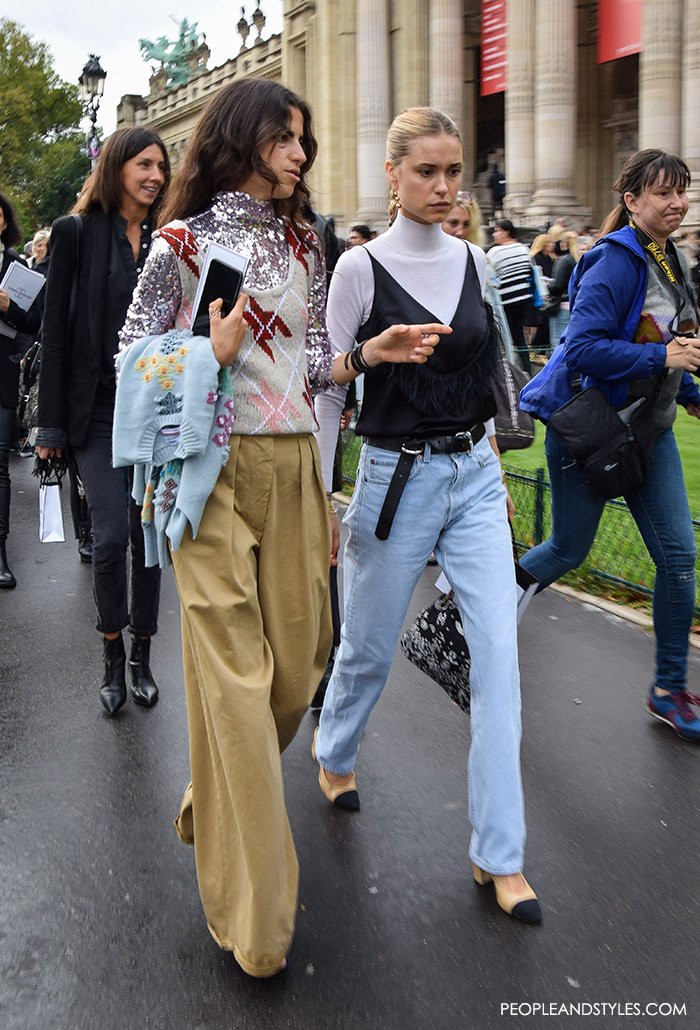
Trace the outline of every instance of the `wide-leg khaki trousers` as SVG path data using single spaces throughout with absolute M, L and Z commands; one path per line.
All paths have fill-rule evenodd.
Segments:
M 182 612 L 183 658 L 190 741 L 191 784 L 186 791 L 176 825 L 183 841 L 194 842 L 199 889 L 209 929 L 221 947 L 232 951 L 242 968 L 251 975 L 267 976 L 280 966 L 292 940 L 298 889 L 298 864 L 284 802 L 281 753 L 294 736 L 324 670 L 332 641 L 328 581 L 330 543 L 327 508 L 316 441 L 310 436 L 232 436 L 230 457 L 207 503 L 196 539 L 188 534 L 172 557 Z

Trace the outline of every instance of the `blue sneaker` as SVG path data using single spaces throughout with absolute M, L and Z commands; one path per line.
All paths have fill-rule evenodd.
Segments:
M 700 742 L 700 719 L 692 709 L 691 705 L 700 706 L 700 697 L 683 690 L 677 690 L 668 694 L 657 695 L 652 685 L 647 700 L 647 710 L 651 716 L 667 724 L 682 738 L 694 742 Z

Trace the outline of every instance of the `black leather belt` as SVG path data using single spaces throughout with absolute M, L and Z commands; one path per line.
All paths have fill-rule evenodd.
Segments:
M 401 452 L 391 480 L 375 530 L 376 537 L 382 541 L 388 538 L 397 508 L 411 472 L 415 459 L 424 453 L 426 445 L 429 445 L 431 453 L 449 454 L 471 452 L 476 444 L 483 438 L 485 431 L 483 423 L 478 423 L 469 429 L 450 436 L 440 436 L 420 439 L 364 437 L 365 441 L 368 445 L 394 452 Z
M 449 436 L 439 436 L 422 439 L 408 439 L 404 437 L 391 437 L 387 438 L 365 437 L 365 441 L 368 445 L 394 452 L 400 452 L 406 448 L 422 454 L 426 444 L 430 445 L 431 452 L 448 454 L 469 452 L 484 436 L 485 430 L 483 423 L 478 423 L 468 430 Z

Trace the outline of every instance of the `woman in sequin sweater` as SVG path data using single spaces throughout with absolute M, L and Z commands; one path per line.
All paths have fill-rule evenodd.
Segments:
M 333 368 L 325 324 L 325 268 L 317 237 L 302 221 L 302 205 L 309 200 L 305 179 L 316 153 L 308 105 L 293 93 L 273 81 L 247 79 L 223 89 L 209 102 L 194 132 L 122 333 L 122 346 L 147 335 L 189 328 L 203 251 L 211 240 L 249 256 L 244 291 L 228 316 L 221 318 L 221 300 L 210 306 L 211 344 L 221 367 L 231 366 L 233 421 L 229 458 L 208 500 L 195 539 L 189 530 L 172 558 L 181 603 L 184 665 L 190 739 L 191 783 L 184 795 L 177 826 L 181 839 L 194 845 L 200 892 L 210 932 L 250 976 L 269 977 L 284 969 L 293 931 L 299 869 L 284 803 L 280 752 L 291 742 L 324 670 L 331 642 L 328 570 L 335 516 L 329 514 L 314 431 L 312 393 L 353 377 L 338 358 Z M 437 341 L 429 326 L 416 325 L 388 335 L 376 348 L 388 360 L 423 362 Z

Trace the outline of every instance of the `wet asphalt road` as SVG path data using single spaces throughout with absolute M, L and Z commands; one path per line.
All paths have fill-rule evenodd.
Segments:
M 653 639 L 640 628 L 550 590 L 533 603 L 521 627 L 525 779 L 529 836 L 526 872 L 544 904 L 545 924 L 537 929 L 516 924 L 498 910 L 489 889 L 478 889 L 469 879 L 465 776 L 469 720 L 399 654 L 364 741 L 358 773 L 363 808 L 357 816 L 336 810 L 320 795 L 309 750 L 314 722 L 308 716 L 284 759 L 288 804 L 301 864 L 300 907 L 288 974 L 272 982 L 250 981 L 210 938 L 201 912 L 191 851 L 178 843 L 171 824 L 188 773 L 186 719 L 180 666 L 178 605 L 171 574 L 164 576 L 160 631 L 154 643 L 153 666 L 162 697 L 153 711 L 127 704 L 115 720 L 103 715 L 99 704 L 100 646 L 95 630 L 89 566 L 79 564 L 74 542 L 41 546 L 37 540 L 36 487 L 27 461 L 14 458 L 11 563 L 20 585 L 0 594 L 0 1026 L 5 1030 L 204 1030 L 431 1030 L 563 1027 L 694 1027 L 700 1025 L 698 953 L 699 748 L 679 741 L 642 709 L 653 656 Z M 603 1005 L 615 1006 L 593 1016 L 545 1015 L 527 1006 Z M 648 1003 L 685 1005 L 686 1016 L 637 1015 Z M 414 596 L 409 616 L 435 595 L 429 569 Z M 700 687 L 698 652 L 691 656 L 691 690 Z

